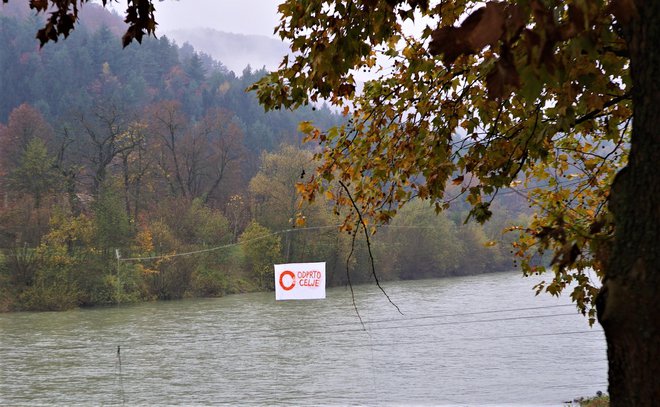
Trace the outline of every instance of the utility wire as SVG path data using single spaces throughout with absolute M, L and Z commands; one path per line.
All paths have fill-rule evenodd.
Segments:
M 462 321 L 444 321 L 420 324 L 410 324 L 390 325 L 370 327 L 366 332 L 368 333 L 373 331 L 432 327 L 439 326 L 464 325 L 521 320 L 551 318 L 577 315 L 574 313 L 560 313 L 556 314 L 530 315 Z M 291 331 L 299 331 L 307 335 L 331 335 L 358 332 L 365 332 L 365 329 L 360 326 L 346 329 L 330 330 L 305 331 L 302 326 L 281 328 L 275 332 L 271 330 L 259 330 L 241 331 L 239 335 L 227 335 L 231 338 L 241 338 L 247 335 L 261 334 L 266 333 L 266 335 L 260 335 L 259 338 L 271 338 L 280 337 Z M 349 325 L 355 326 L 359 323 L 353 322 L 333 325 L 326 325 L 326 327 L 335 327 Z M 403 319 L 389 321 L 385 320 L 379 322 L 405 322 L 409 320 Z M 452 316 L 473 315 L 481 313 L 467 314 L 455 314 Z M 374 322 L 365 321 L 364 324 L 369 325 Z M 538 309 L 543 307 L 534 307 L 528 309 Z M 415 318 L 434 318 L 431 316 Z M 493 312 L 507 312 L 503 310 Z M 435 318 L 441 318 L 447 316 L 439 316 Z M 546 308 L 553 308 L 556 306 L 545 307 Z M 210 338 L 209 341 L 214 341 Z
M 412 328 L 417 328 L 441 326 L 452 325 L 481 323 L 498 322 L 519 320 L 528 319 L 534 319 L 558 317 L 575 315 L 575 313 L 561 313 L 557 314 L 536 315 L 499 318 L 464 321 L 457 321 L 437 322 L 421 324 L 411 324 L 407 325 L 405 324 L 393 326 L 379 326 L 370 328 L 370 331 L 381 330 L 407 329 Z M 335 334 L 355 332 L 362 332 L 362 329 L 343 329 L 345 330 L 323 331 L 312 331 L 308 334 Z
M 374 324 L 391 323 L 401 323 L 411 321 L 445 318 L 451 318 L 489 314 L 497 314 L 510 312 L 531 311 L 560 308 L 575 307 L 575 304 L 562 304 L 560 305 L 550 305 L 534 307 L 516 308 L 482 311 L 464 312 L 448 314 L 428 315 L 423 315 L 415 317 L 403 318 L 390 318 L 370 320 L 363 320 L 365 326 L 369 326 Z M 357 321 L 352 322 L 340 322 L 333 324 L 325 324 L 324 328 L 331 328 L 352 327 L 358 325 L 363 325 Z M 259 329 L 240 332 L 243 333 L 254 334 L 265 333 L 272 334 L 274 330 L 270 329 Z M 303 326 L 287 326 L 289 327 L 279 328 L 277 332 L 300 331 Z M 353 329 L 356 331 L 362 331 L 362 329 Z M 566 314 L 567 315 L 574 315 L 574 313 Z M 406 325 L 410 327 L 415 325 Z
M 410 321 L 436 319 L 462 317 L 488 314 L 492 314 L 549 309 L 563 308 L 568 307 L 575 307 L 575 304 L 564 304 L 560 305 L 540 306 L 534 307 L 516 308 L 470 312 L 421 316 L 405 318 L 394 318 L 371 320 L 364 320 L 362 324 L 358 321 L 329 324 L 324 324 L 324 328 L 334 328 L 349 327 L 349 329 L 339 330 L 333 332 L 364 332 L 363 326 L 369 326 L 374 324 L 391 323 L 404 323 Z M 244 334 L 259 334 L 266 333 L 265 337 L 275 337 L 279 334 L 294 331 L 300 331 L 305 328 L 302 324 L 297 326 L 288 326 L 277 329 L 277 334 L 273 333 L 273 329 L 269 328 L 241 331 L 241 336 Z M 441 322 L 437 325 L 442 325 L 451 324 L 451 322 Z M 400 327 L 415 327 L 420 325 L 404 325 Z M 473 321 L 458 321 L 454 323 L 468 323 Z M 315 334 L 319 332 L 311 331 L 306 334 Z M 433 326 L 437 324 L 425 324 L 422 326 Z M 388 327 L 374 327 L 377 329 L 385 329 Z M 564 315 L 575 315 L 575 313 L 565 313 Z M 525 316 L 526 320 L 531 317 Z M 498 320 L 489 320 L 493 322 Z
M 118 257 L 118 261 L 123 262 L 135 262 L 187 256 L 210 252 L 233 247 L 261 240 L 272 236 L 294 232 L 339 228 L 341 224 L 336 225 L 318 226 L 314 227 L 294 228 L 287 229 L 273 232 L 247 240 L 219 246 L 187 252 L 167 254 L 154 256 L 136 257 L 130 257 L 126 258 Z M 407 228 L 414 229 L 433 229 L 433 226 L 399 225 L 379 225 L 378 228 L 398 228 L 403 229 Z
M 271 236 L 287 233 L 294 231 L 319 230 L 333 228 L 337 228 L 342 225 L 331 225 L 327 226 L 322 226 L 299 228 L 294 228 L 282 230 L 274 232 L 244 241 L 228 244 L 210 248 L 187 252 L 153 256 L 122 258 L 118 258 L 118 261 L 128 262 L 131 261 L 137 261 L 154 260 L 166 258 L 171 258 L 194 255 L 237 246 L 248 243 L 264 239 Z
M 574 307 L 574 304 L 561 304 L 557 305 L 542 306 L 519 308 L 514 308 L 494 310 L 490 310 L 469 312 L 448 314 L 428 315 L 406 318 L 405 319 L 399 318 L 382 319 L 378 320 L 365 321 L 366 325 L 387 322 L 399 322 L 416 320 L 427 319 L 445 318 L 452 317 L 467 316 L 500 313 L 524 311 L 547 309 L 570 307 Z M 350 324 L 348 323 L 343 323 L 342 325 Z
M 261 240 L 268 237 L 293 232 L 340 228 L 341 224 L 331 225 L 310 227 L 298 228 L 291 228 L 273 232 L 254 238 L 248 240 L 199 250 L 180 253 L 167 254 L 154 256 L 136 257 L 122 258 L 118 256 L 117 260 L 120 262 L 136 262 L 181 257 L 188 256 L 210 252 L 233 247 Z M 519 194 L 538 188 L 543 188 L 551 185 L 536 186 L 521 188 L 512 188 L 498 193 L 498 195 Z M 415 229 L 432 229 L 432 226 L 400 225 L 379 225 L 378 228 L 398 228 L 402 229 L 406 228 Z M 569 186 L 580 183 L 582 180 L 570 180 L 572 181 L 559 182 L 557 186 Z
M 554 336 L 579 335 L 594 333 L 599 333 L 602 331 L 594 330 L 584 330 L 580 331 L 569 331 L 550 333 L 527 334 L 513 335 L 490 336 L 486 337 L 473 337 L 432 339 L 426 340 L 402 341 L 398 341 L 382 342 L 366 344 L 356 344 L 336 345 L 340 348 L 360 348 L 373 346 L 374 347 L 402 346 L 407 345 L 433 344 L 440 343 L 445 343 L 451 340 L 466 341 L 477 341 L 507 339 L 513 339 Z

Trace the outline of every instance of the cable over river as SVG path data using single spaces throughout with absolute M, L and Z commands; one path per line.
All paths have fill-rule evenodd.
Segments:
M 558 299 L 546 295 L 534 296 L 534 280 L 515 272 L 456 278 L 389 283 L 383 286 L 404 315 L 399 314 L 374 285 L 355 287 L 356 303 L 364 325 L 359 320 L 353 307 L 349 289 L 342 288 L 329 289 L 326 300 L 275 302 L 273 293 L 237 295 L 216 299 L 173 301 L 55 313 L 24 313 L 0 314 L 0 405 L 376 405 L 562 405 L 563 401 L 607 390 L 606 344 L 600 327 L 589 328 L 586 318 L 578 314 L 566 297 Z

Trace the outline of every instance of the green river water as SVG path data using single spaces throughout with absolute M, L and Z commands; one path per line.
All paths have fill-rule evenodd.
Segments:
M 366 331 L 356 315 L 348 288 L 329 289 L 325 300 L 275 302 L 273 293 L 237 295 L 222 298 L 152 303 L 54 313 L 24 313 L 0 314 L 0 405 L 450 405 L 558 405 L 579 396 L 593 396 L 598 390 L 606 391 L 607 371 L 605 339 L 599 327 L 589 328 L 586 319 L 577 313 L 566 298 L 535 297 L 531 288 L 535 280 L 521 278 L 519 273 L 502 273 L 468 277 L 391 283 L 384 286 L 404 315 L 399 314 L 374 285 L 355 287 L 356 303 Z

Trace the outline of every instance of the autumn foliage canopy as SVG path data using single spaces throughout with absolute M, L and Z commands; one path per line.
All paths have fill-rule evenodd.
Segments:
M 364 0 L 355 2 L 287 1 L 281 5 L 280 37 L 291 42 L 294 56 L 285 58 L 280 69 L 253 86 L 264 106 L 271 108 L 290 108 L 325 99 L 344 109 L 348 124 L 323 132 L 306 122 L 301 127 L 311 141 L 323 147 L 318 156 L 322 163 L 314 180 L 300 187 L 305 198 L 312 201 L 319 192 L 325 194 L 347 213 L 345 228 L 351 230 L 361 223 L 387 223 L 401 207 L 414 198 L 426 200 L 439 211 L 463 196 L 473 205 L 470 217 L 482 222 L 490 218 L 492 200 L 505 190 L 525 195 L 537 212 L 531 225 L 516 225 L 510 229 L 521 234 L 514 248 L 525 273 L 542 273 L 545 269 L 534 260 L 537 251 L 553 251 L 553 277 L 536 288 L 556 294 L 573 281 L 578 282 L 571 294 L 581 310 L 595 320 L 594 300 L 597 290 L 584 271 L 591 266 L 600 274 L 613 230 L 606 206 L 609 188 L 618 169 L 625 164 L 632 115 L 627 50 L 618 26 L 632 11 L 630 2 L 574 1 L 450 2 Z

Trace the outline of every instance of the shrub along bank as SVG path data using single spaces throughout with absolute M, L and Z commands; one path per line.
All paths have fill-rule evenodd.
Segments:
M 188 202 L 174 201 L 161 204 L 142 225 L 134 227 L 122 216 L 121 205 L 106 196 L 106 203 L 95 207 L 89 214 L 74 215 L 63 210 L 53 213 L 37 247 L 24 246 L 4 249 L 0 257 L 0 310 L 5 311 L 40 310 L 63 310 L 81 306 L 107 305 L 191 297 L 215 297 L 235 293 L 273 289 L 273 263 L 282 262 L 327 261 L 328 286 L 345 285 L 347 259 L 353 284 L 371 282 L 367 244 L 361 235 L 353 244 L 352 236 L 338 231 L 329 209 L 308 211 L 315 228 L 300 228 L 282 232 L 288 225 L 272 229 L 264 226 L 268 218 L 253 219 L 237 230 L 222 212 L 205 206 L 199 201 Z M 431 209 L 421 204 L 410 204 L 393 222 L 372 237 L 372 247 L 380 280 L 432 278 L 507 270 L 512 267 L 508 247 L 496 224 L 486 228 L 476 225 L 462 225 L 460 212 L 435 215 Z M 493 239 L 500 242 L 492 246 Z

